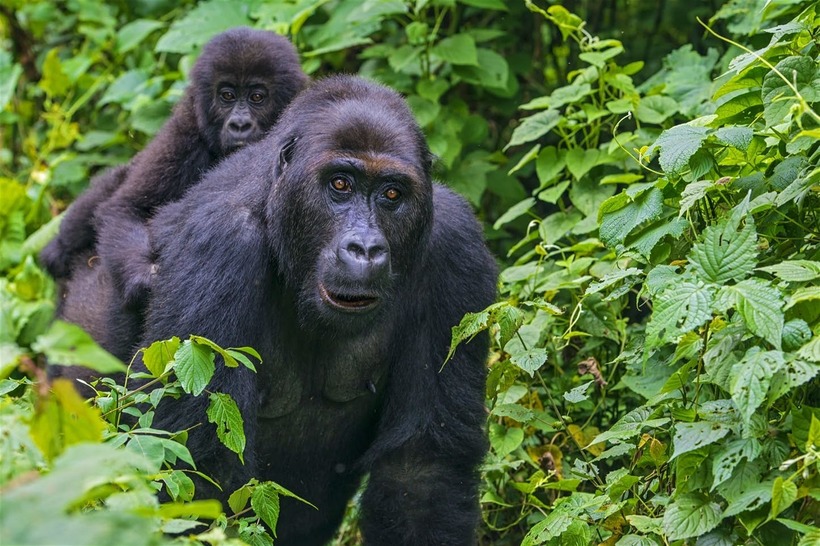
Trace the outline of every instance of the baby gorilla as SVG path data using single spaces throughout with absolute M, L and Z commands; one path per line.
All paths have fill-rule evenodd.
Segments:
M 57 236 L 40 253 L 40 261 L 53 277 L 63 284 L 80 268 L 87 269 L 87 260 L 96 252 L 107 266 L 128 307 L 144 301 L 152 269 L 147 220 L 160 205 L 176 200 L 209 169 L 224 157 L 245 144 L 259 140 L 278 118 L 284 108 L 307 83 L 308 79 L 301 69 L 296 51 L 287 39 L 274 33 L 246 28 L 236 28 L 218 35 L 206 44 L 191 73 L 191 83 L 172 115 L 153 141 L 127 164 L 106 171 L 92 180 L 91 187 L 68 208 Z

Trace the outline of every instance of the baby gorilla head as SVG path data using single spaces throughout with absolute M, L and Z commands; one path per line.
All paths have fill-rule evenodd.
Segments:
M 301 69 L 296 51 L 288 39 L 270 32 L 239 27 L 219 35 L 206 44 L 191 73 L 197 123 L 211 153 L 219 158 L 241 146 L 259 140 L 274 123 L 277 117 L 295 94 L 307 84 L 308 79 Z

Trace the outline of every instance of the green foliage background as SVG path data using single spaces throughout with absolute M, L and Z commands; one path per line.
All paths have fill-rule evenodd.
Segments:
M 502 266 L 499 301 L 453 330 L 454 345 L 488 328 L 493 340 L 487 395 L 491 452 L 483 468 L 481 544 L 662 545 L 817 544 L 820 338 L 820 26 L 814 2 L 791 0 L 548 2 L 485 0 L 254 0 L 63 2 L 4 0 L 0 8 L 4 49 L 0 54 L 0 425 L 0 531 L 3 543 L 158 543 L 172 540 L 158 531 L 191 532 L 201 544 L 270 544 L 281 495 L 298 496 L 271 483 L 250 483 L 232 495 L 229 507 L 193 500 L 193 481 L 174 464 L 191 461 L 181 433 L 150 429 L 154 408 L 162 396 L 205 390 L 217 355 L 229 365 L 253 367 L 250 348 L 224 349 L 199 336 L 156 344 L 145 354 L 156 390 L 149 393 L 103 381 L 89 406 L 65 382 L 43 387 L 44 358 L 111 371 L 121 366 L 77 328 L 52 322 L 54 285 L 36 264 L 35 255 L 56 231 L 60 213 L 101 167 L 126 161 L 159 129 L 179 97 L 199 48 L 214 34 L 237 24 L 273 29 L 292 38 L 309 73 L 356 72 L 391 85 L 405 95 L 439 160 L 438 176 L 472 201 Z M 242 456 L 241 418 L 231 398 L 212 392 L 207 418 L 226 431 L 219 439 Z M 350 545 L 358 542 L 354 504 L 335 542 Z M 156 488 L 163 487 L 174 502 L 159 504 Z M 211 524 L 194 528 L 192 517 Z

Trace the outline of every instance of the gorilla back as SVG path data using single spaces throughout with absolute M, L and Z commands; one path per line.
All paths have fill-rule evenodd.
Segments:
M 318 82 L 294 99 L 269 137 L 232 155 L 182 200 L 160 209 L 150 225 L 157 244 L 159 271 L 149 304 L 146 341 L 197 332 L 224 346 L 252 345 L 263 355 L 258 373 L 219 366 L 208 390 L 230 393 L 244 414 L 247 443 L 244 467 L 232 453 L 216 445 L 213 427 L 205 421 L 206 397 L 184 397 L 161 406 L 154 425 L 173 430 L 204 423 L 190 431 L 188 444 L 200 468 L 220 481 L 227 495 L 251 476 L 274 480 L 315 504 L 319 511 L 295 501 L 283 500 L 277 545 L 319 545 L 331 538 L 363 474 L 371 473 L 361 504 L 361 523 L 366 545 L 472 544 L 478 519 L 477 466 L 486 452 L 484 390 L 487 338 L 483 334 L 461 346 L 443 368 L 452 329 L 465 313 L 481 310 L 495 300 L 496 266 L 482 239 L 482 231 L 465 200 L 430 179 L 431 156 L 422 134 L 402 98 L 386 88 L 354 77 L 333 77 Z

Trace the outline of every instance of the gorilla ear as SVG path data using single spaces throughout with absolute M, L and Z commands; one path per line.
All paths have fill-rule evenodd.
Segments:
M 278 167 L 280 172 L 283 170 L 292 159 L 294 146 L 298 139 L 298 137 L 293 137 L 283 146 L 280 152 L 279 159 L 279 163 Z

